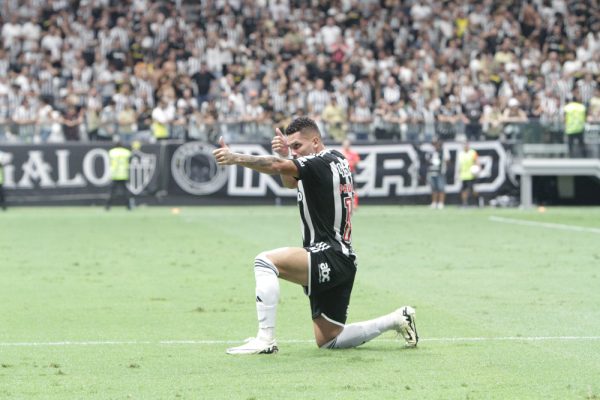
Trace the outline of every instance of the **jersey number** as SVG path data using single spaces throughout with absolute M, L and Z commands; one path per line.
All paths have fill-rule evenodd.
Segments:
M 348 197 L 344 199 L 344 205 L 346 209 L 346 219 L 344 233 L 343 238 L 346 242 L 350 240 L 351 232 L 351 217 L 353 209 L 353 201 L 352 197 Z

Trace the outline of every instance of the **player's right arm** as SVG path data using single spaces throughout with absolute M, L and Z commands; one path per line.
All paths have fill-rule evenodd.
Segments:
M 218 165 L 239 165 L 243 167 L 249 168 L 259 172 L 272 175 L 277 174 L 288 177 L 292 179 L 299 176 L 299 172 L 295 163 L 291 160 L 273 156 L 260 156 L 236 153 L 231 152 L 229 148 L 225 143 L 221 136 L 219 143 L 221 147 L 214 150 L 213 153 Z

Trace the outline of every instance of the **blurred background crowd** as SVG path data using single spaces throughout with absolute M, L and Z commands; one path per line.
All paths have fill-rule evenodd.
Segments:
M 220 134 L 230 141 L 265 140 L 273 135 L 273 125 L 285 125 L 293 116 L 308 115 L 317 120 L 329 140 L 376 140 L 429 141 L 434 138 L 515 141 L 527 130 L 543 142 L 563 142 L 565 105 L 575 100 L 586 107 L 587 130 L 600 126 L 600 9 L 596 0 L 467 1 L 391 0 L 217 0 L 213 1 L 89 0 L 0 0 L 0 141 L 22 143 L 101 140 L 146 141 L 172 139 L 213 141 Z

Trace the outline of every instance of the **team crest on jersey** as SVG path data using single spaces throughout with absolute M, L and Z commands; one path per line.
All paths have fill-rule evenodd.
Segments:
M 143 192 L 153 179 L 156 171 L 157 157 L 155 154 L 150 154 L 144 153 L 136 149 L 132 154 L 130 165 L 130 178 L 127 186 L 133 195 L 138 195 Z

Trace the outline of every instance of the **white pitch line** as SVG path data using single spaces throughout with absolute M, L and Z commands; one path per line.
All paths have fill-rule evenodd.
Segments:
M 242 341 L 236 340 L 169 340 L 147 341 L 127 340 L 123 341 L 113 340 L 108 340 L 104 341 L 65 341 L 43 342 L 0 342 L 0 347 L 50 347 L 83 346 L 113 346 L 136 345 L 224 345 L 240 343 Z M 600 336 L 534 336 L 530 337 L 512 336 L 504 337 L 443 337 L 421 338 L 419 342 L 436 342 L 440 343 L 467 342 L 513 341 L 517 342 L 530 341 L 593 341 L 600 340 Z M 289 340 L 279 340 L 280 343 L 314 343 L 314 340 L 291 339 Z M 375 339 L 379 342 L 392 342 L 399 341 L 399 339 Z
M 600 234 L 600 228 L 584 227 L 564 224 L 550 223 L 523 220 L 508 218 L 494 216 L 490 216 L 489 220 L 497 222 L 520 225 L 540 227 L 554 229 L 582 232 L 584 232 Z

